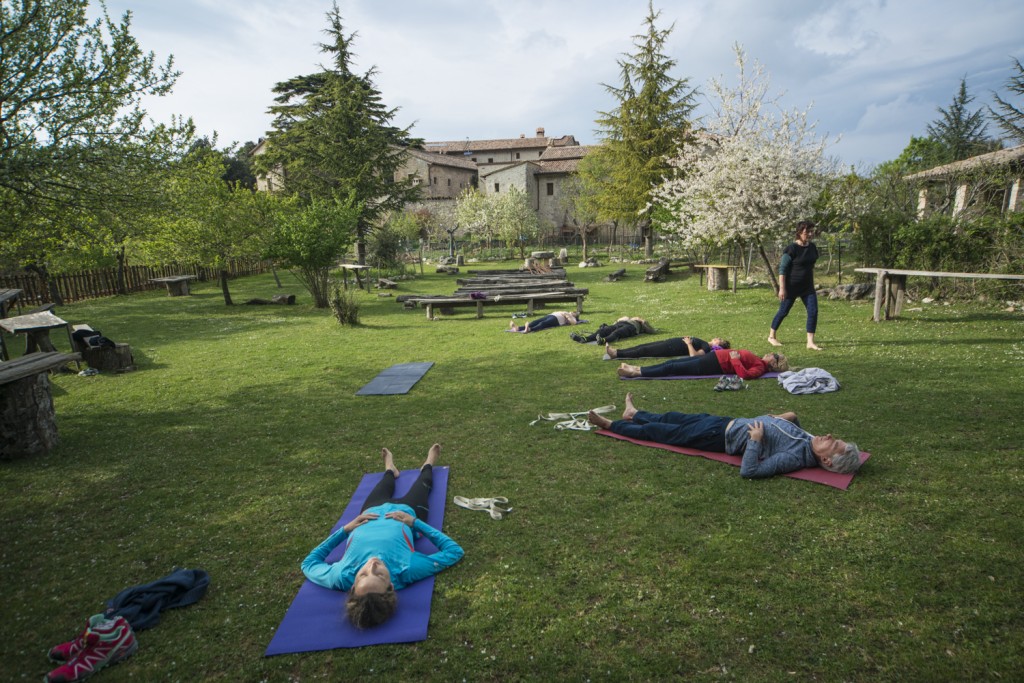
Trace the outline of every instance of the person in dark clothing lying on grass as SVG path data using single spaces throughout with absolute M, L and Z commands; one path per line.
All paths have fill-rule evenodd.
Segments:
M 796 413 L 789 412 L 778 415 L 765 415 L 754 418 L 735 418 L 711 415 L 706 413 L 690 414 L 671 412 L 659 414 L 638 410 L 633 403 L 632 394 L 627 394 L 622 419 L 612 421 L 592 411 L 588 415 L 588 421 L 595 426 L 634 439 L 742 456 L 740 472 L 743 478 L 764 478 L 817 466 L 838 473 L 854 473 L 860 466 L 860 451 L 856 444 L 837 439 L 830 434 L 814 436 L 800 428 Z
M 712 376 L 724 374 L 734 374 L 744 379 L 755 379 L 768 372 L 781 372 L 789 369 L 787 357 L 772 351 L 760 357 L 745 349 L 736 350 L 722 349 L 708 354 L 674 359 L 650 366 L 639 366 L 621 363 L 617 371 L 618 375 L 625 378 L 646 377 L 699 376 Z
M 650 334 L 655 332 L 654 328 L 644 318 L 623 316 L 610 325 L 602 324 L 597 331 L 588 335 L 582 335 L 574 332 L 569 335 L 575 342 L 582 343 L 597 342 L 601 344 L 613 343 L 619 340 L 645 333 Z
M 639 345 L 624 349 L 616 349 L 606 344 L 605 352 L 610 359 L 621 358 L 627 358 L 631 359 L 653 357 L 669 358 L 704 355 L 713 351 L 731 348 L 730 341 L 717 337 L 708 342 L 696 337 L 685 336 L 671 338 Z
M 386 448 L 382 449 L 385 467 L 383 477 L 366 499 L 360 515 L 339 529 L 309 553 L 300 567 L 309 581 L 329 589 L 348 591 L 346 609 L 350 622 L 359 629 L 377 625 L 391 617 L 397 606 L 396 591 L 439 572 L 457 563 L 463 556 L 464 550 L 449 537 L 425 523 L 433 481 L 432 468 L 440 453 L 440 444 L 433 444 L 416 481 L 404 498 L 392 499 L 399 471 L 394 465 L 392 453 Z M 417 533 L 425 536 L 439 549 L 432 556 L 417 552 L 413 544 Z M 333 563 L 324 561 L 331 551 L 347 539 L 348 545 L 341 559 Z

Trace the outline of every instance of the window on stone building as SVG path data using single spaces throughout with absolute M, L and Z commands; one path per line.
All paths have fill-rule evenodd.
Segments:
M 515 157 L 517 160 L 520 159 L 520 153 L 516 152 L 518 153 L 515 153 Z
M 546 185 L 546 193 L 549 197 L 554 195 L 554 183 L 549 181 Z
M 451 185 L 451 180 L 449 177 L 447 180 L 447 186 L 450 187 Z
M 488 163 L 493 163 L 493 158 L 488 158 Z
M 497 193 L 500 191 L 500 184 L 496 182 L 494 184 L 494 192 Z
M 438 184 L 438 178 L 435 176 L 433 179 L 433 184 L 436 185 Z
M 471 160 L 475 163 L 477 162 L 477 158 L 473 157 Z

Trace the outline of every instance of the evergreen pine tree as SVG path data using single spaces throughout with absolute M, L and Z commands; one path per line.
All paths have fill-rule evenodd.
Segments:
M 401 210 L 406 202 L 417 199 L 420 191 L 412 178 L 395 180 L 395 173 L 402 165 L 404 148 L 421 143 L 409 135 L 409 128 L 399 128 L 392 124 L 398 109 L 386 107 L 373 81 L 375 67 L 360 75 L 352 70 L 351 46 L 356 34 L 345 35 L 337 4 L 327 13 L 329 42 L 321 44 L 321 51 L 331 57 L 330 67 L 317 73 L 295 77 L 277 84 L 273 90 L 277 96 L 269 111 L 276 116 L 267 141 L 267 153 L 255 157 L 261 172 L 273 171 L 283 177 L 285 191 L 299 195 L 303 200 L 324 199 L 346 200 L 351 195 L 361 207 L 357 231 L 357 247 L 360 264 L 365 262 L 365 237 L 378 220 L 390 212 Z
M 651 221 L 646 211 L 652 189 L 673 171 L 666 159 L 677 154 L 688 139 L 690 132 L 690 115 L 694 108 L 695 89 L 689 87 L 687 79 L 678 79 L 669 74 L 678 63 L 664 52 L 666 42 L 674 27 L 659 29 L 656 24 L 660 15 L 650 2 L 643 33 L 634 36 L 635 54 L 624 55 L 619 61 L 621 81 L 619 85 L 603 85 L 618 104 L 612 110 L 600 113 L 596 121 L 602 144 L 594 153 L 602 158 L 592 162 L 591 168 L 612 169 L 596 199 L 601 218 L 621 225 L 636 225 L 644 236 L 646 254 L 651 254 L 650 229 Z

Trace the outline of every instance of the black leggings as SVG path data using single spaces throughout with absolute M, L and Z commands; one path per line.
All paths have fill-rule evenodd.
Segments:
M 432 488 L 432 466 L 428 464 L 423 466 L 417 479 L 407 493 L 401 498 L 393 498 L 395 487 L 395 477 L 391 470 L 387 470 L 368 496 L 361 509 L 361 513 L 369 508 L 389 502 L 407 505 L 413 509 L 417 518 L 426 522 L 429 508 L 429 498 Z

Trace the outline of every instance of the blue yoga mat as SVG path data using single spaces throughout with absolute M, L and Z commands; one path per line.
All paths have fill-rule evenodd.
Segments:
M 352 626 L 345 616 L 344 605 L 347 593 L 324 588 L 305 580 L 266 650 L 265 656 L 382 644 L 422 641 L 426 639 L 435 577 L 428 577 L 398 592 L 398 606 L 395 615 L 382 625 L 361 631 Z M 442 528 L 449 471 L 448 467 L 435 466 L 427 523 L 438 529 Z M 347 507 L 332 532 L 357 516 L 364 501 L 383 474 L 373 473 L 364 476 Z M 406 493 L 418 476 L 418 469 L 401 472 L 396 484 L 396 498 Z M 417 551 L 430 554 L 438 551 L 427 538 L 418 538 L 415 545 Z M 327 558 L 328 563 L 337 561 L 345 551 L 346 543 L 341 543 Z M 323 539 L 318 536 L 315 543 Z
M 355 395 L 382 395 L 405 394 L 419 381 L 432 366 L 433 362 L 412 363 L 396 364 L 382 371 L 372 380 L 357 391 Z

